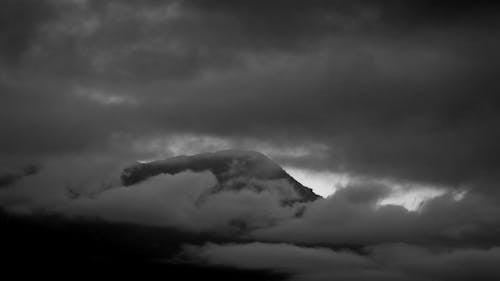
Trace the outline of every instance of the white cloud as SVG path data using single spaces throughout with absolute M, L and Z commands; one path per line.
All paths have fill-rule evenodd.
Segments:
M 392 186 L 393 192 L 387 197 L 381 200 L 379 203 L 381 206 L 386 205 L 398 205 L 402 206 L 411 211 L 418 211 L 427 200 L 437 197 L 446 193 L 446 191 L 441 189 L 431 187 L 423 186 L 414 186 L 410 188 L 402 188 L 400 185 L 394 184 Z

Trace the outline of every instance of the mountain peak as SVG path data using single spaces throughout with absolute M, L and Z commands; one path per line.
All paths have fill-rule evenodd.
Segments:
M 281 201 L 287 203 L 312 201 L 320 197 L 314 193 L 311 189 L 302 185 L 291 176 L 277 164 L 264 154 L 255 151 L 239 150 L 224 150 L 216 152 L 210 153 L 205 153 L 189 156 L 180 156 L 144 163 L 137 163 L 123 170 L 121 177 L 123 185 L 128 186 L 135 184 L 161 174 L 176 174 L 185 171 L 201 172 L 206 171 L 210 171 L 215 177 L 218 185 L 212 188 L 212 192 L 218 192 L 226 190 L 231 190 L 252 189 L 258 192 L 265 190 L 278 194 Z M 285 192 L 282 188 L 284 184 L 290 186 L 291 190 Z

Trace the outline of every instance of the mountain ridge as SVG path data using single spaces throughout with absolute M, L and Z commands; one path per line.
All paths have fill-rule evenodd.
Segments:
M 121 175 L 121 181 L 124 186 L 130 186 L 146 180 L 149 178 L 162 174 L 169 174 L 173 175 L 181 172 L 188 171 L 198 172 L 209 171 L 214 175 L 217 181 L 217 185 L 211 189 L 213 193 L 229 190 L 253 189 L 258 192 L 265 190 L 281 193 L 281 201 L 285 203 L 306 202 L 315 200 L 321 197 L 313 192 L 311 188 L 304 186 L 290 175 L 275 162 L 265 155 L 259 152 L 244 150 L 222 150 L 222 151 L 203 153 L 190 156 L 183 155 L 144 163 L 139 162 L 124 169 Z M 279 183 L 285 183 L 290 185 L 294 194 L 284 194 L 283 191 L 277 190 Z

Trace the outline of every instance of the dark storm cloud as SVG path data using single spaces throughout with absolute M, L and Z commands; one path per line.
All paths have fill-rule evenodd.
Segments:
M 15 169 L 9 168 L 11 169 L 5 169 L 5 168 L 0 170 L 0 188 L 3 188 L 11 185 L 18 181 L 27 176 L 33 175 L 38 173 L 40 169 L 40 167 L 36 165 L 28 165 L 28 166 L 20 168 Z
M 392 192 L 389 187 L 383 184 L 377 183 L 353 183 L 342 189 L 338 190 L 335 194 L 336 197 L 340 197 L 352 203 L 365 203 L 372 204 L 377 202 L 377 201 L 386 197 Z
M 221 136 L 228 138 L 254 138 L 277 144 L 323 144 L 330 148 L 323 159 L 294 159 L 294 164 L 369 176 L 456 186 L 467 184 L 480 186 L 489 191 L 497 184 L 500 170 L 499 153 L 499 108 L 497 74 L 500 64 L 496 50 L 499 44 L 498 5 L 481 1 L 472 3 L 457 1 L 452 3 L 384 1 L 129 1 L 24 2 L 15 5 L 9 0 L 2 12 L 2 29 L 7 41 L 2 41 L 2 56 L 21 62 L 15 70 L 3 67 L 0 79 L 2 127 L 7 128 L 0 141 L 1 153 L 11 158 L 102 150 L 137 137 L 144 138 L 181 133 Z
M 40 27 L 49 20 L 55 16 L 55 10 L 50 6 L 49 1 L 25 0 L 18 1 L 14 0 L 5 0 L 0 5 L 0 56 L 1 62 L 9 64 L 18 62 L 22 55 L 31 47 L 37 36 Z

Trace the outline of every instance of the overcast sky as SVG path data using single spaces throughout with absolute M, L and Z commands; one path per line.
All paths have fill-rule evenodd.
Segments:
M 1 0 L 0 5 L 0 206 L 22 212 L 43 207 L 67 214 L 89 214 L 120 221 L 173 226 L 190 230 L 218 230 L 234 217 L 257 213 L 256 231 L 244 234 L 260 242 L 256 244 L 210 245 L 186 248 L 186 255 L 226 265 L 244 268 L 284 269 L 298 280 L 328 280 L 334 276 L 351 280 L 458 280 L 452 268 L 464 260 L 478 271 L 474 264 L 478 262 L 488 278 L 499 277 L 487 263 L 499 258 L 497 237 L 500 231 L 500 53 L 500 5 L 493 1 L 440 1 L 206 0 L 137 1 L 127 0 Z M 295 211 L 282 206 L 261 194 L 219 195 L 201 211 L 188 202 L 201 183 L 214 183 L 213 175 L 195 173 L 163 178 L 174 187 L 166 191 L 158 188 L 160 180 L 149 181 L 144 189 L 127 194 L 117 188 L 97 197 L 74 202 L 67 196 L 94 195 L 118 184 L 115 179 L 123 167 L 137 160 L 152 160 L 178 155 L 217 151 L 223 149 L 253 149 L 270 157 L 300 181 L 328 199 L 312 203 L 303 218 L 293 218 Z M 373 258 L 323 249 L 303 249 L 293 243 L 352 243 L 372 244 Z M 432 246 L 447 239 L 474 249 L 452 248 L 456 252 L 436 253 L 418 246 L 380 246 L 380 243 L 422 243 Z M 279 264 L 253 262 L 269 251 L 286 256 L 290 250 L 298 259 Z M 294 264 L 315 255 L 323 266 L 294 268 Z M 329 269 L 335 261 L 342 261 L 340 268 L 360 268 L 355 276 Z M 431 264 L 415 265 L 418 259 L 433 259 L 448 266 L 442 272 Z M 385 266 L 407 251 L 413 253 L 395 266 Z M 260 202 L 261 209 L 234 202 Z M 242 261 L 224 258 L 234 250 Z M 167 202 L 156 199 L 166 192 Z M 182 199 L 170 203 L 172 195 Z M 426 269 L 417 274 L 418 265 Z M 483 247 L 475 252 L 480 240 Z

